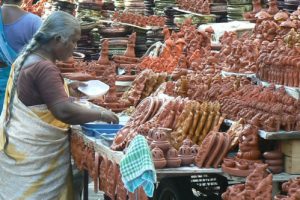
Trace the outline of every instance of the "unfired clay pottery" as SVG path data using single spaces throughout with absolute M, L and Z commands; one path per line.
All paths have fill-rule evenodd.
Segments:
M 167 162 L 164 156 L 163 152 L 160 148 L 156 147 L 152 150 L 152 156 L 155 167 L 156 168 L 158 169 L 163 168 L 166 166 Z
M 171 168 L 179 167 L 181 163 L 181 159 L 178 157 L 178 153 L 176 149 L 172 147 L 172 148 L 169 149 L 167 153 L 167 167 L 173 167 Z
M 186 166 L 192 164 L 194 160 L 194 158 L 191 151 L 191 147 L 190 147 L 186 145 L 182 145 L 179 149 L 179 158 L 180 158 L 182 162 L 180 163 L 184 166 Z

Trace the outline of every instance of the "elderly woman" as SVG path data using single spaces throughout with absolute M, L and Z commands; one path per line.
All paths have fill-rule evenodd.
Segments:
M 2 0 L 2 5 L 0 8 L 0 32 L 4 34 L 0 34 L 0 112 L 1 112 L 7 80 L 9 75 L 11 65 L 16 59 L 18 54 L 23 48 L 31 39 L 40 26 L 42 22 L 41 18 L 31 13 L 25 11 L 19 6 L 22 4 L 22 0 Z
M 67 129 L 68 131 L 68 124 L 79 124 L 99 120 L 110 123 L 118 123 L 118 117 L 113 113 L 107 110 L 87 109 L 74 103 L 69 99 L 67 89 L 62 78 L 59 70 L 55 64 L 56 60 L 66 61 L 71 55 L 80 37 L 80 26 L 77 20 L 72 16 L 64 12 L 53 12 L 44 22 L 24 51 L 13 64 L 6 91 L 3 111 L 0 120 L 0 199 L 41 199 L 45 200 L 64 199 L 64 200 L 73 199 L 70 192 L 71 180 L 69 143 Z

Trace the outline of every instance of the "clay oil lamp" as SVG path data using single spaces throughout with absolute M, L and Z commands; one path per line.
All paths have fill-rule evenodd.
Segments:
M 166 133 L 164 131 L 158 130 L 154 133 L 153 137 L 153 141 L 151 142 L 151 146 L 152 148 L 155 147 L 155 146 L 160 148 L 163 152 L 167 152 L 167 151 L 170 147 L 170 143 L 167 139 Z
M 167 162 L 164 156 L 163 152 L 160 148 L 156 147 L 152 150 L 152 156 L 154 164 L 156 169 L 160 169 L 165 167 L 167 163 Z
M 176 149 L 173 147 L 172 147 L 168 150 L 167 155 L 167 167 L 173 167 L 171 168 L 179 167 L 181 163 L 181 159 L 178 157 L 178 153 Z
M 184 166 L 187 166 L 193 163 L 194 159 L 194 155 L 193 157 L 191 150 L 191 147 L 190 147 L 186 145 L 182 145 L 179 149 L 179 158 L 180 158 L 182 162 L 180 163 Z

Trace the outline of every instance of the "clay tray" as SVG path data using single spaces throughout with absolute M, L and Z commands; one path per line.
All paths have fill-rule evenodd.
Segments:
M 256 74 L 254 73 L 242 73 L 228 72 L 223 70 L 222 69 L 221 74 L 223 77 L 232 76 L 244 76 L 248 78 L 255 79 L 256 79 Z
M 300 139 L 300 132 L 298 131 L 286 131 L 268 132 L 260 129 L 258 133 L 261 138 L 268 140 L 274 140 L 291 139 Z M 234 121 L 233 120 L 225 119 L 224 122 L 227 126 L 231 126 Z
M 300 88 L 296 87 L 284 86 L 287 93 L 291 96 L 296 99 L 300 99 Z M 257 79 L 258 83 L 259 83 L 266 87 L 270 85 L 270 83 L 263 81 L 259 81 L 261 80 Z M 280 85 L 276 84 L 275 87 L 277 88 L 279 88 L 283 85 Z

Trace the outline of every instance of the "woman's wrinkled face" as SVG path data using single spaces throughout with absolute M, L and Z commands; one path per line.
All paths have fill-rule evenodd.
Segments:
M 75 33 L 72 35 L 71 36 L 68 41 L 65 42 L 61 41 L 57 44 L 57 47 L 55 51 L 56 56 L 57 60 L 63 61 L 67 61 L 73 54 L 73 52 L 77 45 L 77 41 L 80 39 L 81 33 L 80 29 L 76 29 Z

